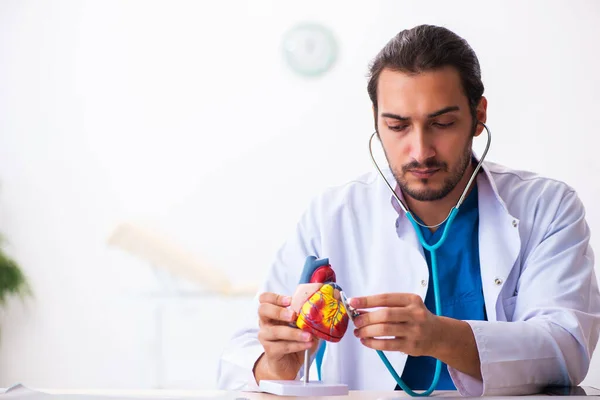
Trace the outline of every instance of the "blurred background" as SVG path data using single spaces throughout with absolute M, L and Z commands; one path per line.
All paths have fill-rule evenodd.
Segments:
M 594 249 L 600 249 L 600 158 L 597 153 L 600 97 L 600 1 L 317 1 L 289 2 L 270 0 L 174 1 L 0 1 L 0 231 L 6 239 L 5 252 L 15 258 L 28 278 L 34 297 L 13 298 L 0 308 L 0 388 L 19 382 L 38 388 L 215 388 L 217 358 L 239 319 L 248 316 L 253 291 L 310 199 L 328 186 L 340 184 L 372 168 L 366 146 L 373 124 L 365 78 L 370 60 L 396 32 L 423 23 L 444 25 L 468 40 L 480 58 L 489 106 L 488 123 L 495 138 L 487 159 L 560 179 L 575 187 L 586 206 Z M 192 280 L 171 272 L 151 248 L 119 230 L 123 226 L 170 242 L 191 265 L 211 271 L 241 289 L 232 294 L 220 293 L 200 276 Z M 585 384 L 600 385 L 600 362 L 596 356 Z

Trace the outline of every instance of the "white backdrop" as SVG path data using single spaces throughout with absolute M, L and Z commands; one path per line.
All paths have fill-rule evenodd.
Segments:
M 372 128 L 370 104 L 366 91 L 367 66 L 372 57 L 397 31 L 421 23 L 445 25 L 467 39 L 480 57 L 489 105 L 488 123 L 495 137 L 488 159 L 563 180 L 575 187 L 587 208 L 595 248 L 599 249 L 600 213 L 600 161 L 596 154 L 600 99 L 600 3 L 596 1 L 458 1 L 283 2 L 274 0 L 178 1 L 4 1 L 0 3 L 0 231 L 10 240 L 8 251 L 18 259 L 31 281 L 36 297 L 24 303 L 13 301 L 2 312 L 0 323 L 0 387 L 20 381 L 30 386 L 88 388 L 213 387 L 217 356 L 248 298 L 211 298 L 194 289 L 183 298 L 159 293 L 151 266 L 107 245 L 107 238 L 118 223 L 132 219 L 151 225 L 239 283 L 259 280 L 312 195 L 372 168 L 365 147 Z M 340 57 L 332 70 L 322 78 L 308 79 L 295 75 L 283 63 L 280 39 L 289 28 L 303 21 L 321 22 L 333 30 L 340 44 Z M 596 360 L 585 383 L 600 385 L 600 362 Z

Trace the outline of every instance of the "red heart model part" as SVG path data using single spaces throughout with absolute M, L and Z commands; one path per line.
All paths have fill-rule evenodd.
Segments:
M 336 282 L 336 276 L 334 271 L 329 264 L 324 266 L 318 267 L 313 273 L 310 280 L 310 283 L 317 283 Z
M 347 312 L 342 302 L 334 297 L 334 293 L 335 289 L 333 285 L 325 284 L 319 290 L 309 297 L 300 310 L 296 324 L 301 329 L 329 342 L 339 342 L 347 330 L 349 317 Z

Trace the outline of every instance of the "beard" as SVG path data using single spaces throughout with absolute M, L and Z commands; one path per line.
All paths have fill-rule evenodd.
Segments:
M 400 171 L 394 167 L 391 168 L 394 177 L 402 191 L 407 195 L 418 201 L 434 201 L 442 199 L 450 193 L 458 184 L 461 180 L 471 161 L 471 150 L 472 140 L 469 140 L 467 144 L 463 150 L 459 159 L 455 166 L 450 170 L 447 163 L 439 161 L 434 158 L 429 159 L 422 163 L 415 161 L 402 166 Z M 449 172 L 449 175 L 445 178 L 441 187 L 437 189 L 428 187 L 429 179 L 427 178 L 419 180 L 426 187 L 420 188 L 411 187 L 405 177 L 408 172 L 413 169 L 439 169 L 440 171 Z M 386 158 L 388 158 L 388 164 L 391 166 L 390 161 L 386 154 Z

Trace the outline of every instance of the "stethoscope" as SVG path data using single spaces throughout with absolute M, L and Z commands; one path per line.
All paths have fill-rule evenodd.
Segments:
M 483 163 L 491 143 L 491 133 L 487 126 L 483 123 L 478 121 L 485 128 L 488 137 L 485 149 L 462 194 L 457 203 L 451 210 L 445 220 L 436 225 L 426 225 L 418 222 L 408 208 L 399 197 L 394 189 L 390 184 L 376 162 L 372 149 L 373 139 L 378 132 L 374 132 L 369 139 L 369 150 L 371 158 L 378 171 L 414 228 L 418 236 L 418 238 L 423 248 L 430 252 L 435 304 L 435 314 L 441 316 L 442 314 L 439 291 L 436 250 L 442 246 L 446 239 L 450 227 L 458 212 L 459 208 L 463 202 L 470 187 Z M 388 370 L 402 389 L 411 396 L 427 396 L 431 394 L 437 386 L 440 376 L 442 365 L 441 360 L 436 360 L 436 366 L 433 380 L 431 386 L 425 392 L 417 393 L 409 388 L 397 373 L 385 355 L 381 350 L 376 350 Z M 445 221 L 446 223 L 442 235 L 438 241 L 433 245 L 429 245 L 425 240 L 422 234 L 420 227 L 433 228 L 441 226 Z

